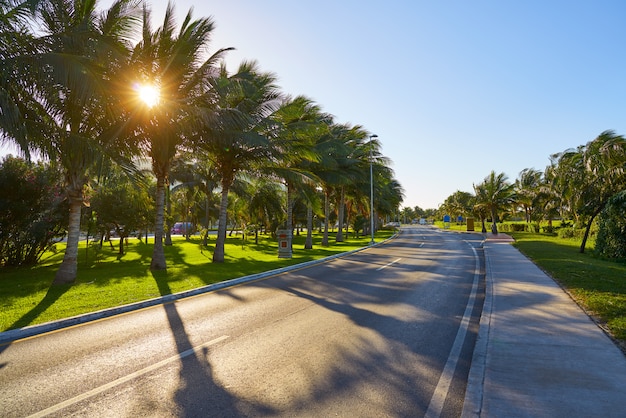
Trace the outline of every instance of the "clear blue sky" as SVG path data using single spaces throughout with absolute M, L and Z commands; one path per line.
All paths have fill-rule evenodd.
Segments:
M 457 190 L 473 192 L 472 184 L 481 182 L 491 170 L 506 173 L 513 182 L 523 168 L 545 169 L 552 154 L 587 143 L 608 128 L 626 135 L 626 24 L 626 2 L 622 0 L 536 0 L 514 1 L 352 0 L 304 2 L 291 0 L 176 0 L 176 10 L 180 21 L 191 6 L 195 17 L 213 16 L 216 26 L 210 52 L 223 47 L 236 47 L 227 57 L 228 67 L 234 71 L 241 60 L 257 60 L 263 70 L 275 72 L 284 93 L 308 95 L 339 122 L 357 124 L 380 137 L 383 154 L 392 160 L 395 174 L 406 192 L 403 206 L 435 208 Z M 156 25 L 162 22 L 166 1 L 151 0 Z M 111 2 L 101 1 L 103 8 Z

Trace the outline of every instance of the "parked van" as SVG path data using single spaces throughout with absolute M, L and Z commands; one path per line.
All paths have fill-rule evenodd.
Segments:
M 173 226 L 170 231 L 172 235 L 186 235 L 188 231 L 190 235 L 195 232 L 193 225 L 191 222 L 176 222 Z

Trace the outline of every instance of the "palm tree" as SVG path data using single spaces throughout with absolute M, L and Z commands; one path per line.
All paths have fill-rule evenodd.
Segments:
M 246 172 L 259 172 L 277 159 L 277 150 L 267 134 L 270 127 L 269 115 L 278 108 L 280 96 L 273 74 L 260 72 L 255 62 L 242 62 L 237 73 L 231 76 L 223 65 L 219 77 L 209 81 L 211 85 L 211 100 L 217 106 L 212 120 L 205 124 L 194 141 L 197 147 L 206 152 L 220 178 L 221 198 L 217 240 L 213 256 L 213 262 L 223 262 L 227 223 L 228 194 L 238 174 Z
M 488 195 L 487 190 L 484 183 L 481 183 L 473 186 L 475 193 L 474 203 L 473 208 L 474 215 L 478 217 L 481 221 L 481 232 L 486 233 L 487 231 L 485 223 L 486 219 L 489 215 L 489 210 L 487 206 L 484 202 L 487 202 L 489 199 Z
M 282 206 L 284 199 L 284 193 L 280 186 L 277 182 L 265 179 L 257 179 L 250 184 L 248 198 L 249 202 L 248 207 L 252 220 L 255 224 L 254 233 L 255 231 L 255 243 L 258 243 L 258 234 L 261 224 L 266 226 L 271 225 L 278 225 L 282 220 L 284 216 L 284 210 Z
M 467 192 L 457 190 L 456 192 L 451 195 L 446 199 L 442 205 L 442 210 L 443 208 L 451 214 L 456 216 L 461 215 L 467 215 L 472 212 L 473 200 L 474 196 Z
M 378 139 L 371 138 L 361 149 L 361 156 L 360 174 L 355 179 L 355 187 L 352 192 L 366 198 L 367 205 L 362 212 L 364 216 L 372 216 L 374 231 L 369 231 L 370 235 L 378 229 L 379 218 L 387 215 L 391 215 L 398 210 L 399 206 L 403 199 L 404 192 L 399 183 L 393 177 L 394 173 L 390 166 L 390 160 L 381 154 L 380 149 L 381 145 Z M 369 213 L 371 210 L 370 197 L 372 185 L 370 181 L 373 181 L 374 209 L 373 213 Z M 370 159 L 372 166 L 372 175 L 373 179 L 370 179 Z M 372 228 L 368 223 L 368 229 Z
M 586 244 L 593 221 L 602 211 L 613 196 L 622 191 L 626 186 L 626 140 L 612 131 L 605 131 L 592 141 L 587 144 L 582 155 L 586 182 L 583 192 L 582 206 L 578 207 L 579 212 L 587 218 L 585 232 L 580 248 L 580 253 L 584 252 Z
M 581 146 L 576 149 L 571 149 L 550 156 L 551 164 L 546 168 L 544 176 L 548 186 L 548 190 L 558 206 L 561 217 L 571 216 L 578 223 L 579 214 L 576 210 L 582 198 L 582 190 L 584 189 L 585 177 L 583 166 L 583 155 L 584 147 Z
M 117 76 L 117 71 L 128 54 L 129 46 L 128 40 L 137 11 L 131 1 L 123 0 L 115 1 L 105 13 L 99 13 L 95 7 L 96 3 L 89 0 L 60 0 L 47 2 L 27 2 L 14 8 L 15 16 L 25 17 L 25 9 L 37 13 L 37 37 L 17 18 L 12 21 L 19 34 L 16 40 L 29 41 L 30 46 L 19 42 L 10 48 L 2 41 L 3 74 L 2 93 L 2 131 L 18 143 L 23 151 L 36 150 L 45 157 L 58 162 L 64 171 L 67 197 L 70 205 L 67 245 L 63 261 L 55 277 L 54 284 L 73 282 L 76 277 L 81 211 L 83 203 L 83 190 L 88 180 L 88 170 L 105 155 L 121 160 L 121 143 L 116 141 L 119 132 L 112 129 L 118 114 L 112 94 L 115 90 L 113 81 Z M 11 19 L 3 20 L 3 24 L 11 24 Z
M 163 245 L 165 194 L 168 185 L 171 161 L 180 149 L 185 139 L 194 133 L 200 122 L 205 120 L 210 111 L 206 106 L 207 82 L 216 75 L 218 62 L 229 49 L 221 49 L 204 61 L 202 57 L 209 42 L 214 26 L 212 19 L 208 18 L 192 20 L 191 9 L 187 14 L 179 30 L 176 31 L 173 3 L 169 2 L 162 25 L 156 32 L 151 30 L 149 10 L 144 9 L 143 22 L 143 37 L 134 50 L 133 61 L 140 72 L 139 81 L 152 83 L 160 88 L 160 102 L 148 111 L 148 121 L 142 126 L 142 134 L 152 161 L 152 169 L 157 180 L 156 195 L 155 240 L 151 264 L 152 270 L 163 270 L 167 268 Z
M 322 204 L 319 198 L 319 194 L 316 186 L 312 184 L 306 184 L 298 190 L 301 199 L 305 201 L 306 207 L 306 218 L 307 234 L 305 240 L 304 249 L 309 250 L 313 248 L 313 241 L 312 237 L 313 225 L 313 217 L 314 213 L 320 213 Z
M 190 218 L 199 190 L 199 186 L 203 180 L 199 178 L 196 166 L 187 155 L 180 154 L 173 159 L 170 171 L 170 177 L 174 184 L 170 191 L 170 198 L 177 203 L 175 212 L 179 217 L 180 220 L 188 223 L 192 222 Z M 186 240 L 189 240 L 193 228 L 185 228 L 184 233 Z
M 305 192 L 313 185 L 318 184 L 320 180 L 310 170 L 311 163 L 318 162 L 320 158 L 314 147 L 315 141 L 320 131 L 325 129 L 330 116 L 321 112 L 320 107 L 314 104 L 312 100 L 304 96 L 299 96 L 295 98 L 286 97 L 271 118 L 273 123 L 272 134 L 276 146 L 281 149 L 282 158 L 270 169 L 271 173 L 283 179 L 287 192 L 287 205 L 286 230 L 293 231 L 293 210 L 296 195 L 307 198 L 313 194 Z
M 218 215 L 217 210 L 217 205 L 214 198 L 214 190 L 218 187 L 219 179 L 209 158 L 199 151 L 192 157 L 190 155 L 190 165 L 189 169 L 193 172 L 193 179 L 190 180 L 189 186 L 197 187 L 204 194 L 204 213 L 203 224 L 205 229 L 205 233 L 203 237 L 203 245 L 206 246 L 208 244 L 209 224 L 210 219 L 216 219 Z
M 324 196 L 324 230 L 322 242 L 323 246 L 329 246 L 328 235 L 330 212 L 330 200 L 335 187 L 341 180 L 342 174 L 339 168 L 339 163 L 336 156 L 346 155 L 350 152 L 346 149 L 346 143 L 340 140 L 336 134 L 336 129 L 332 128 L 336 125 L 329 121 L 327 128 L 322 130 L 316 139 L 315 150 L 320 157 L 318 161 L 311 163 L 309 170 L 315 174 L 321 181 L 321 186 Z
M 334 125 L 332 131 L 335 135 L 337 140 L 345 143 L 345 147 L 338 147 L 337 150 L 346 154 L 338 154 L 334 156 L 337 162 L 337 170 L 343 175 L 336 177 L 335 182 L 337 201 L 337 211 L 338 229 L 336 237 L 336 242 L 343 242 L 343 230 L 345 217 L 346 197 L 346 189 L 353 188 L 361 180 L 366 177 L 369 169 L 369 158 L 378 155 L 378 147 L 374 153 L 373 147 L 379 144 L 377 140 L 365 142 L 369 135 L 361 126 L 352 126 L 345 124 L 343 125 Z M 372 155 L 368 154 L 371 149 Z
M 382 216 L 396 214 L 404 198 L 404 191 L 398 180 L 392 177 L 392 170 L 386 166 L 378 168 L 381 174 L 376 178 L 379 185 L 377 188 L 378 192 L 375 199 L 375 204 L 376 212 Z
M 585 225 L 585 231 L 579 251 L 584 252 L 589 233 L 594 220 L 600 213 L 612 197 L 626 187 L 626 140 L 612 131 L 605 131 L 593 140 L 584 145 L 551 156 L 551 164 L 546 170 L 545 176 L 550 187 L 551 196 L 555 199 L 561 199 L 561 212 L 566 210 L 574 217 L 576 222 Z
M 5 0 L 0 2 L 0 143 L 4 142 L 18 145 L 22 153 L 28 158 L 34 141 L 33 136 L 38 131 L 29 129 L 34 124 L 41 124 L 40 116 L 42 115 L 41 103 L 37 101 L 34 92 L 36 78 L 31 66 L 31 61 L 28 57 L 33 57 L 37 51 L 36 37 L 32 29 L 28 24 L 30 19 L 34 19 L 39 1 L 24 2 L 17 0 Z
M 539 205 L 542 196 L 541 192 L 543 183 L 543 173 L 537 169 L 528 168 L 521 171 L 515 183 L 515 190 L 517 198 L 517 203 L 523 206 L 526 222 L 529 223 L 533 220 L 535 213 L 541 209 Z
M 514 185 L 509 183 L 507 176 L 503 173 L 497 174 L 493 170 L 480 185 L 474 185 L 477 199 L 477 204 L 481 206 L 491 214 L 492 220 L 492 233 L 497 235 L 497 216 L 499 209 L 513 202 L 514 198 Z

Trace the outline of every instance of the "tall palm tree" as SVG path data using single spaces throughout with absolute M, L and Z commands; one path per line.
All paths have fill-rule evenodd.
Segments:
M 10 73 L 0 86 L 2 100 L 2 130 L 18 143 L 23 151 L 36 150 L 43 156 L 59 163 L 64 172 L 67 198 L 70 206 L 67 245 L 63 261 L 55 277 L 54 284 L 74 282 L 77 272 L 78 241 L 84 187 L 88 180 L 87 171 L 105 154 L 115 158 L 122 154 L 117 130 L 112 129 L 118 114 L 112 94 L 117 71 L 128 54 L 129 40 L 137 10 L 133 2 L 125 0 L 116 1 L 103 14 L 96 10 L 96 3 L 90 0 L 25 1 L 29 11 L 36 11 L 37 32 L 31 31 L 21 21 L 13 20 L 14 28 L 18 28 L 16 40 L 29 41 L 29 46 L 17 42 L 15 47 L 8 47 L 2 40 L 2 53 L 3 65 Z M 17 16 L 22 16 L 26 7 L 17 6 Z M 2 19 L 4 25 L 11 20 Z
M 499 209 L 510 204 L 514 199 L 514 185 L 509 183 L 507 176 L 503 173 L 496 174 L 495 171 L 492 171 L 479 186 L 474 185 L 479 205 L 483 207 L 491 214 L 492 220 L 492 233 L 497 235 L 497 217 Z
M 321 181 L 321 186 L 324 196 L 324 229 L 322 243 L 323 247 L 329 245 L 328 237 L 330 213 L 330 202 L 335 186 L 339 184 L 342 174 L 339 168 L 339 162 L 337 156 L 348 154 L 347 145 L 337 137 L 334 123 L 330 123 L 327 129 L 322 130 L 316 139 L 315 150 L 320 157 L 318 161 L 311 163 L 309 170 L 313 172 Z
M 593 221 L 602 211 L 612 197 L 626 188 L 626 140 L 612 131 L 605 131 L 586 145 L 583 155 L 584 170 L 586 182 L 583 192 L 582 206 L 577 210 L 587 218 L 585 232 L 580 248 L 580 253 L 584 253 L 586 244 Z
M 319 161 L 319 157 L 315 151 L 314 144 L 320 129 L 324 129 L 329 116 L 321 111 L 320 107 L 314 104 L 312 100 L 304 96 L 299 96 L 295 98 L 286 97 L 281 103 L 279 108 L 270 116 L 273 123 L 271 134 L 274 139 L 275 146 L 281 149 L 282 158 L 276 161 L 276 165 L 269 168 L 272 173 L 283 180 L 287 191 L 287 205 L 286 230 L 293 231 L 293 210 L 296 194 L 308 185 L 319 183 L 319 179 L 309 170 L 310 164 Z M 300 196 L 307 197 L 306 193 Z
M 171 161 L 180 149 L 184 142 L 199 127 L 199 122 L 205 120 L 210 111 L 204 100 L 208 87 L 208 80 L 217 75 L 217 67 L 224 54 L 229 48 L 219 50 L 207 59 L 202 58 L 208 45 L 215 25 L 210 17 L 192 20 L 191 9 L 187 14 L 178 30 L 176 28 L 173 3 L 169 2 L 167 7 L 162 26 L 153 32 L 150 22 L 150 12 L 145 7 L 143 17 L 143 37 L 134 50 L 133 61 L 141 73 L 138 77 L 138 82 L 148 82 L 158 86 L 160 90 L 160 99 L 157 105 L 146 111 L 148 120 L 143 126 L 142 132 L 148 153 L 151 158 L 153 172 L 157 180 L 156 192 L 155 239 L 150 269 L 163 270 L 167 268 L 163 245 L 165 193 L 168 186 Z
M 336 125 L 332 127 L 332 131 L 335 135 L 336 139 L 345 143 L 345 147 L 339 147 L 337 151 L 342 151 L 346 153 L 334 155 L 338 165 L 337 169 L 342 175 L 336 178 L 337 213 L 338 227 L 336 238 L 337 242 L 343 242 L 343 230 L 345 217 L 346 197 L 346 190 L 355 186 L 364 176 L 367 177 L 370 155 L 369 154 L 370 147 L 372 147 L 372 159 L 379 154 L 378 147 L 374 153 L 373 147 L 378 144 L 378 141 L 370 142 L 365 141 L 369 134 L 360 126 L 352 126 L 346 124 L 342 125 Z
M 269 117 L 280 105 L 280 94 L 275 83 L 276 77 L 270 73 L 262 73 L 255 62 L 242 62 L 236 74 L 229 75 L 224 65 L 222 66 L 219 77 L 211 80 L 211 100 L 215 105 L 216 109 L 213 116 L 194 139 L 196 146 L 206 152 L 220 178 L 221 198 L 217 240 L 213 256 L 213 262 L 224 262 L 224 248 L 228 218 L 228 194 L 237 176 L 243 173 L 260 172 L 278 158 L 277 149 L 267 133 L 272 125 Z

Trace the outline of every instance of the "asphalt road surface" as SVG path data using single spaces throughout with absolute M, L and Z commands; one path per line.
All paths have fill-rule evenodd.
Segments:
M 407 417 L 436 416 L 455 417 L 461 415 L 466 383 L 484 295 L 484 278 L 480 242 L 476 236 L 417 226 L 403 229 L 398 238 L 349 256 L 251 283 L 49 333 L 0 346 L 0 417 L 52 416 L 117 417 Z

